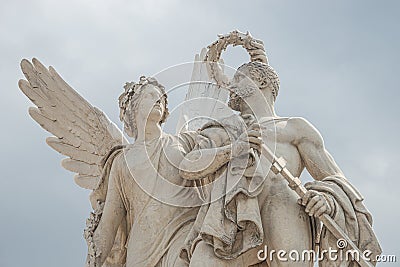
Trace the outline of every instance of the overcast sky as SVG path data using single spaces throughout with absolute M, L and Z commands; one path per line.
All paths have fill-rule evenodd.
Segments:
M 106 112 L 113 121 L 118 122 L 118 109 L 117 98 L 127 80 L 137 80 L 140 75 L 151 75 L 171 66 L 192 60 L 195 53 L 215 40 L 218 33 L 226 33 L 232 30 L 250 31 L 254 36 L 264 41 L 270 63 L 280 75 L 281 87 L 276 108 L 280 116 L 303 116 L 316 126 L 324 137 L 326 146 L 348 178 L 365 195 L 365 203 L 374 216 L 374 227 L 386 254 L 395 254 L 400 261 L 398 222 L 400 218 L 399 207 L 400 202 L 399 107 L 400 35 L 400 3 L 396 1 L 250 1 L 170 1 L 139 0 L 89 1 L 84 0 L 56 1 L 3 1 L 0 8 L 0 79 L 1 83 L 0 112 L 1 129 L 0 136 L 2 152 L 0 166 L 0 266 L 10 267 L 25 266 L 83 266 L 87 249 L 82 234 L 90 208 L 87 191 L 74 184 L 73 174 L 60 167 L 61 156 L 46 145 L 45 138 L 50 135 L 39 127 L 26 113 L 30 103 L 17 87 L 18 80 L 23 77 L 18 65 L 21 59 L 36 57 L 46 65 L 53 65 L 68 83 L 93 104 Z M 247 54 L 239 48 L 232 48 L 223 54 L 227 64 L 236 67 L 247 60 Z

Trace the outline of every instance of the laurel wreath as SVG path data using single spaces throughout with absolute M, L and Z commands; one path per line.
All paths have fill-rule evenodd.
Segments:
M 242 33 L 236 30 L 227 34 L 218 36 L 219 38 L 214 42 L 207 47 L 208 49 L 205 59 L 205 61 L 212 62 L 218 62 L 221 57 L 222 51 L 225 51 L 229 45 L 235 46 L 239 45 L 243 47 L 248 53 L 252 62 L 256 61 L 268 64 L 268 58 L 267 58 L 263 42 L 260 40 L 253 38 L 249 32 L 245 33 Z M 217 80 L 217 68 L 216 64 L 210 64 L 210 72 L 211 78 L 217 81 L 217 83 L 223 83 Z

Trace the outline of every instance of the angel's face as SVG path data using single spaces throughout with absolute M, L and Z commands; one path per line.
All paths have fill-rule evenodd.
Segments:
M 165 98 L 162 93 L 160 89 L 156 86 L 152 84 L 147 84 L 143 90 L 140 97 L 137 113 L 137 118 L 145 118 L 149 122 L 154 122 L 158 123 L 162 120 L 166 107 Z

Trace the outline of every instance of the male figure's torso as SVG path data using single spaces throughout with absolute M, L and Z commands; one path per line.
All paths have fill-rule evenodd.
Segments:
M 286 168 L 295 176 L 298 178 L 304 169 L 304 166 L 301 155 L 297 147 L 297 144 L 302 135 L 298 128 L 298 120 L 301 118 L 276 118 L 272 119 L 260 119 L 260 125 L 263 142 L 274 152 L 277 157 L 283 157 L 287 162 Z M 268 194 L 272 195 L 286 191 L 291 191 L 287 184 L 286 180 L 282 176 L 274 174 L 272 171 L 269 171 L 266 180 L 266 186 L 268 186 Z M 269 167 L 272 164 L 262 156 L 261 160 L 261 164 Z
M 263 189 L 258 197 L 264 232 L 264 244 L 267 245 L 269 252 L 283 250 L 287 253 L 294 249 L 300 253 L 304 250 L 311 250 L 313 247 L 313 238 L 311 220 L 304 210 L 304 208 L 297 203 L 298 197 L 296 193 L 288 186 L 288 182 L 280 175 L 277 175 L 269 170 L 267 175 L 263 184 Z M 263 140 L 266 145 L 274 152 L 277 157 L 283 157 L 287 162 L 286 167 L 294 176 L 299 177 L 305 167 L 301 152 L 297 146 L 303 137 L 301 124 L 305 121 L 302 118 L 273 118 L 259 121 Z M 271 259 L 268 254 L 267 261 L 269 266 L 312 266 L 312 263 L 302 262 L 283 262 L 278 260 L 275 253 Z M 265 166 L 270 167 L 271 163 L 262 156 L 261 163 Z

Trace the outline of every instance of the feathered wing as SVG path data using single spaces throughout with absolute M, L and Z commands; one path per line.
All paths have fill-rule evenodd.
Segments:
M 68 170 L 77 173 L 74 178 L 75 182 L 80 186 L 87 189 L 95 189 L 99 181 L 102 168 L 101 162 L 104 156 L 116 145 L 126 144 L 127 142 L 122 133 L 114 123 L 100 110 L 89 103 L 63 80 L 59 74 L 51 67 L 47 68 L 36 59 L 32 59 L 32 63 L 24 58 L 21 63 L 21 68 L 26 78 L 19 81 L 19 87 L 22 91 L 33 103 L 37 107 L 29 107 L 29 115 L 43 128 L 54 135 L 46 139 L 47 144 L 54 149 L 68 158 L 62 159 L 62 166 Z
M 176 134 L 187 131 L 195 131 L 202 128 L 207 123 L 213 121 L 219 121 L 232 115 L 232 109 L 227 106 L 227 102 L 229 94 L 227 90 L 220 87 L 210 77 L 208 63 L 204 60 L 206 59 L 207 49 L 203 48 L 200 54 L 195 55 L 194 63 L 192 72 L 191 81 L 182 106 L 180 116 L 176 128 Z M 201 199 L 205 200 L 210 193 L 208 188 L 203 187 L 211 182 L 208 178 L 194 181 L 194 184 L 197 189 Z M 221 59 L 219 65 L 222 69 L 224 66 L 223 61 Z
M 203 48 L 200 54 L 196 54 L 194 62 L 191 80 L 185 99 L 185 102 L 182 106 L 180 117 L 176 129 L 177 133 L 190 130 L 196 130 L 200 128 L 211 119 L 217 120 L 231 115 L 232 111 L 226 105 L 229 93 L 228 91 L 217 86 L 216 83 L 211 80 L 208 73 L 206 61 L 204 61 L 206 57 L 207 49 Z M 219 65 L 223 67 L 223 63 Z

